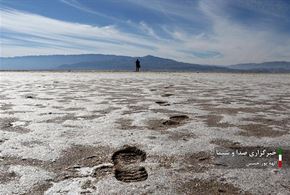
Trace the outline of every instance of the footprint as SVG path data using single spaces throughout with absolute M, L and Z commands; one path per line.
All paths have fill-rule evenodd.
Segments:
M 169 86 L 165 86 L 164 89 L 172 88 L 174 85 L 167 85 Z
M 112 158 L 114 165 L 114 174 L 116 179 L 120 181 L 127 182 L 133 182 L 144 181 L 148 178 L 148 174 L 144 166 L 139 166 L 139 163 L 145 161 L 146 157 L 146 153 L 143 151 L 134 146 L 126 146 L 122 149 L 117 151 L 113 154 Z
M 169 97 L 175 94 L 168 93 L 166 94 L 160 95 L 163 97 Z
M 164 101 L 156 101 L 155 103 L 159 104 L 161 106 L 169 106 L 170 104 L 168 102 Z
M 31 95 L 25 95 L 25 98 L 29 99 L 33 99 L 35 98 Z
M 170 126 L 175 126 L 180 124 L 185 120 L 189 119 L 190 118 L 186 115 L 174 115 L 176 116 L 172 116 L 169 118 L 170 119 L 165 121 L 161 124 L 165 125 Z
M 190 118 L 186 115 L 174 115 L 176 116 L 171 116 L 170 119 L 171 120 L 180 122 L 185 120 Z
M 143 151 L 134 146 L 129 146 L 117 151 L 113 154 L 112 159 L 114 163 L 114 165 L 121 164 L 125 165 L 139 163 L 145 161 L 146 157 L 146 153 Z
M 138 166 L 134 166 L 132 167 L 124 167 L 115 169 L 115 176 L 117 180 L 125 182 L 133 182 L 144 181 L 148 178 L 148 174 L 145 168 L 143 167 Z
M 172 120 L 167 120 L 161 123 L 164 125 L 169 126 L 179 125 L 180 123 L 176 121 Z

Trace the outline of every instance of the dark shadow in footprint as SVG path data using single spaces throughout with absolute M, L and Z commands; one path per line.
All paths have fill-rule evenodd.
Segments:
M 164 89 L 172 88 L 174 85 L 167 85 L 169 86 L 165 86 Z
M 179 115 L 175 115 L 168 118 L 170 119 L 149 119 L 147 122 L 147 126 L 145 127 L 151 130 L 165 130 L 170 128 L 174 128 L 186 124 L 189 118 L 187 115 L 181 114 Z
M 188 119 L 190 118 L 186 115 L 174 115 L 176 116 L 171 116 L 170 119 L 171 120 L 179 122 L 183 121 L 187 119 Z
M 175 94 L 171 94 L 169 93 L 167 94 L 160 95 L 163 97 L 169 97 Z
M 125 167 L 119 168 L 115 170 L 115 176 L 117 180 L 125 182 L 133 182 L 144 181 L 148 178 L 148 174 L 145 168 L 143 167 L 138 167 L 135 166 L 131 167 Z
M 128 146 L 123 149 L 119 150 L 114 153 L 112 157 L 112 162 L 113 160 L 114 165 L 126 165 L 130 164 L 139 163 L 145 160 L 146 158 L 146 153 L 143 151 L 134 146 Z
M 169 126 L 179 125 L 180 123 L 177 121 L 171 120 L 167 120 L 161 123 L 164 125 Z
M 30 95 L 25 95 L 24 97 L 28 99 L 34 99 L 34 96 Z
M 170 104 L 168 102 L 164 101 L 156 101 L 155 103 L 159 104 L 161 106 L 169 106 Z
M 185 120 L 189 119 L 190 118 L 186 115 L 174 115 L 176 116 L 172 116 L 169 118 L 170 119 L 165 121 L 161 124 L 168 126 L 175 126 L 180 124 Z

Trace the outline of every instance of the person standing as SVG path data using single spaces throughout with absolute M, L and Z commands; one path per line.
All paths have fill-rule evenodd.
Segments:
M 136 62 L 136 72 L 139 72 L 141 66 L 140 63 L 139 59 L 137 59 Z

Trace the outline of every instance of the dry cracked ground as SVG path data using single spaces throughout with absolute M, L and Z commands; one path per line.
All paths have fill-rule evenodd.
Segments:
M 215 154 L 216 148 L 231 149 L 290 147 L 290 76 L 281 74 L 241 74 L 151 73 L 49 72 L 0 72 L 0 194 L 210 194 L 290 194 L 290 180 L 289 157 L 286 149 L 282 169 L 275 167 L 230 167 L 229 162 L 217 161 Z M 240 161 L 233 161 L 234 165 L 239 165 Z

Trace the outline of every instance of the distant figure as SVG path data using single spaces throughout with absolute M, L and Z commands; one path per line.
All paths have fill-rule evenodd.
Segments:
M 139 59 L 137 59 L 136 62 L 136 72 L 139 72 L 141 66 L 140 63 Z

